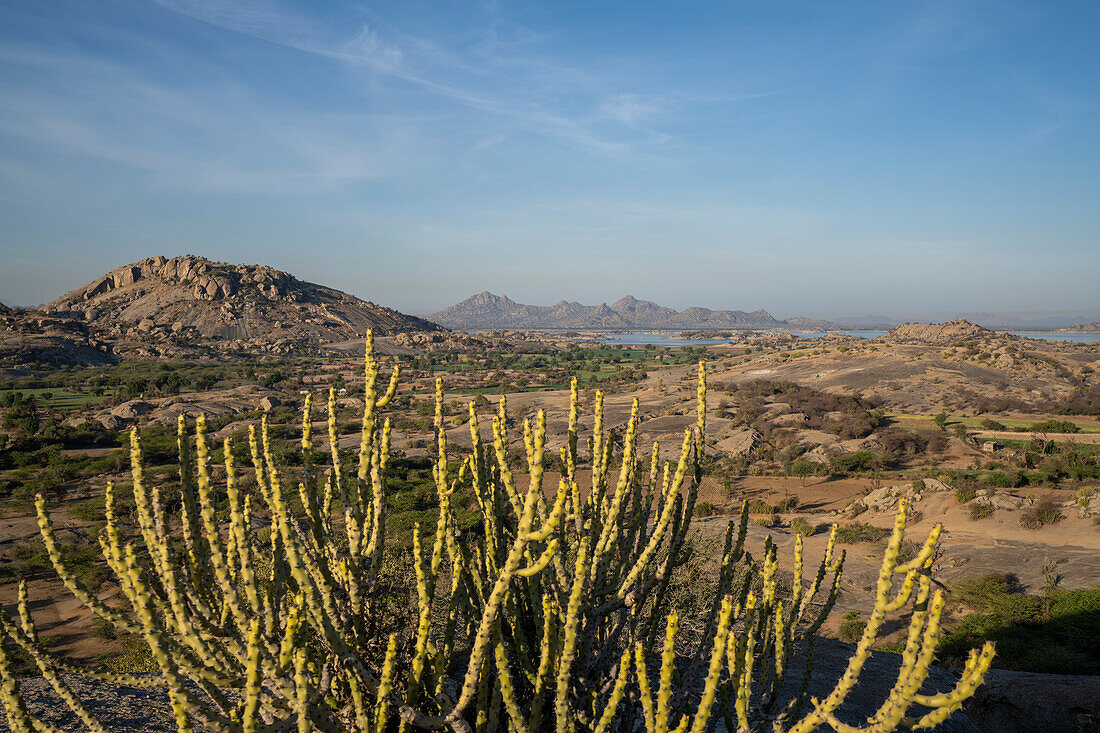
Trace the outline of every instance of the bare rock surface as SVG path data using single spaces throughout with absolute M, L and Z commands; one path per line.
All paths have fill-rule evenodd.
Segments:
M 276 391 L 253 385 L 243 385 L 230 389 L 191 393 L 170 397 L 130 401 L 109 409 L 104 409 L 86 416 L 82 415 L 70 421 L 70 425 L 87 421 L 97 422 L 109 429 L 115 429 L 135 423 L 141 417 L 143 423 L 167 425 L 174 425 L 181 414 L 193 418 L 200 414 L 210 417 L 230 416 L 261 409 L 268 411 L 284 404 Z
M 54 316 L 32 309 L 4 309 L 0 314 L 0 366 L 17 367 L 31 365 L 54 366 L 96 366 L 115 363 L 117 359 L 110 344 L 94 336 L 86 324 L 69 318 Z

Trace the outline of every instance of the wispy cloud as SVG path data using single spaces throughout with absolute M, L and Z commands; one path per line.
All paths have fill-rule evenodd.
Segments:
M 527 48 L 522 58 L 512 54 L 499 42 L 477 44 L 466 50 L 446 49 L 425 38 L 399 33 L 386 33 L 379 25 L 362 24 L 351 34 L 343 27 L 327 28 L 322 20 L 269 2 L 242 3 L 219 0 L 155 0 L 159 5 L 178 13 L 224 29 L 344 63 L 352 70 L 361 69 L 413 85 L 428 93 L 489 114 L 550 139 L 582 149 L 592 155 L 621 158 L 636 154 L 651 154 L 651 146 L 671 140 L 670 134 L 634 128 L 612 135 L 599 128 L 608 116 L 632 126 L 657 108 L 658 96 L 617 91 L 589 74 L 532 56 Z
M 109 161 L 152 174 L 166 185 L 221 192 L 281 192 L 415 174 L 431 151 L 431 143 L 418 128 L 425 119 L 398 115 L 358 113 L 325 113 L 273 105 L 227 75 L 210 80 L 200 96 L 149 79 L 141 70 L 71 49 L 58 51 L 9 46 L 0 49 L 0 61 L 10 70 L 19 70 L 25 82 L 1 81 L 4 114 L 0 118 L 0 135 L 45 147 L 49 150 Z M 42 75 L 66 80 L 65 86 L 35 83 Z

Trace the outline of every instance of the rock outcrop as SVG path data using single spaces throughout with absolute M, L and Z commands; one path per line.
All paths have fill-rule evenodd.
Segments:
M 336 290 L 300 280 L 287 273 L 262 265 L 229 265 L 190 255 L 170 258 L 158 256 L 120 267 L 44 306 L 45 313 L 79 320 L 91 331 L 106 339 L 183 345 L 198 342 L 231 342 L 243 348 L 256 347 L 276 353 L 286 353 L 305 346 L 364 337 L 369 328 L 380 336 L 411 332 L 446 332 L 440 325 L 368 302 Z
M 951 344 L 970 339 L 995 337 L 999 335 L 997 332 L 960 318 L 940 324 L 912 323 L 906 323 L 895 327 L 879 338 L 888 341 L 940 345 Z
M 53 366 L 95 366 L 113 363 L 117 360 L 110 344 L 93 336 L 86 324 L 69 318 L 54 316 L 35 310 L 5 308 L 0 311 L 0 367 Z

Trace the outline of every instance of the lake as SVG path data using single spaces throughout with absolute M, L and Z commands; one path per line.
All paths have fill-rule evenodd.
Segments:
M 642 345 L 652 345 L 669 347 L 682 346 L 711 345 L 728 343 L 729 339 L 704 339 L 684 338 L 676 334 L 636 331 L 632 332 L 605 334 L 602 340 L 608 344 L 633 346 Z M 1100 333 L 1071 333 L 1018 331 L 1008 333 L 1029 338 L 1080 343 L 1100 343 Z M 774 331 L 774 333 L 790 333 L 808 338 L 818 338 L 833 333 L 848 335 L 860 338 L 873 338 L 883 335 L 885 331 L 804 332 L 785 331 Z

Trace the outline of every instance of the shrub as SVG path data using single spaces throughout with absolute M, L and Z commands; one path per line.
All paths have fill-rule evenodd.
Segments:
M 1020 515 L 1019 522 L 1022 527 L 1029 529 L 1038 529 L 1046 525 L 1055 523 L 1063 518 L 1060 507 L 1056 504 L 1048 500 L 1043 500 Z
M 953 585 L 950 592 L 952 601 L 973 611 L 945 629 L 936 654 L 949 663 L 962 659 L 972 649 L 989 639 L 997 643 L 998 665 L 1008 669 L 1054 674 L 1100 675 L 1100 585 L 1070 590 L 1054 588 L 1041 597 L 1024 594 L 1015 576 L 1000 574 L 967 577 Z
M 976 490 L 970 486 L 957 489 L 954 493 L 954 497 L 958 503 L 964 504 L 976 498 Z
M 753 514 L 773 515 L 777 513 L 777 508 L 759 499 L 752 499 L 748 505 L 748 511 Z
M 70 510 L 71 514 L 76 518 L 91 522 L 94 521 L 103 521 L 105 518 L 104 512 L 105 508 L 104 502 L 102 498 L 93 498 L 75 505 Z
M 848 524 L 839 526 L 837 532 L 837 542 L 845 544 L 853 544 L 867 542 L 876 542 L 886 538 L 890 534 L 889 530 L 884 529 L 860 522 L 854 522 Z
M 798 496 L 788 496 L 778 503 L 775 508 L 778 513 L 786 513 L 794 511 L 798 507 L 799 503 Z
M 1026 485 L 1027 481 L 1026 475 L 1018 471 L 1007 472 L 996 470 L 988 472 L 982 479 L 984 484 L 990 488 L 1017 488 Z
M 862 636 L 867 624 L 858 611 L 850 611 L 845 613 L 838 629 L 838 638 L 842 641 L 849 643 L 856 643 Z
M 719 507 L 709 502 L 698 502 L 695 507 L 695 514 L 704 517 L 714 516 L 720 513 Z
M 1076 433 L 1080 431 L 1080 427 L 1077 424 L 1070 421 L 1051 420 L 1035 423 L 1030 426 L 1029 430 L 1033 432 L 1058 433 Z
M 1006 430 L 1006 426 L 1002 423 L 993 419 L 985 418 L 980 422 L 982 429 L 993 431 L 1002 431 Z
M 816 530 L 815 526 L 803 518 L 797 518 L 791 522 L 791 529 L 793 533 L 806 537 L 812 536 Z
M 978 520 L 989 516 L 994 512 L 992 505 L 984 503 L 973 503 L 968 506 L 968 512 L 971 520 Z
M 868 470 L 874 466 L 877 457 L 873 452 L 867 451 L 857 451 L 852 453 L 834 456 L 830 460 L 830 468 L 834 473 L 842 475 L 855 472 Z

